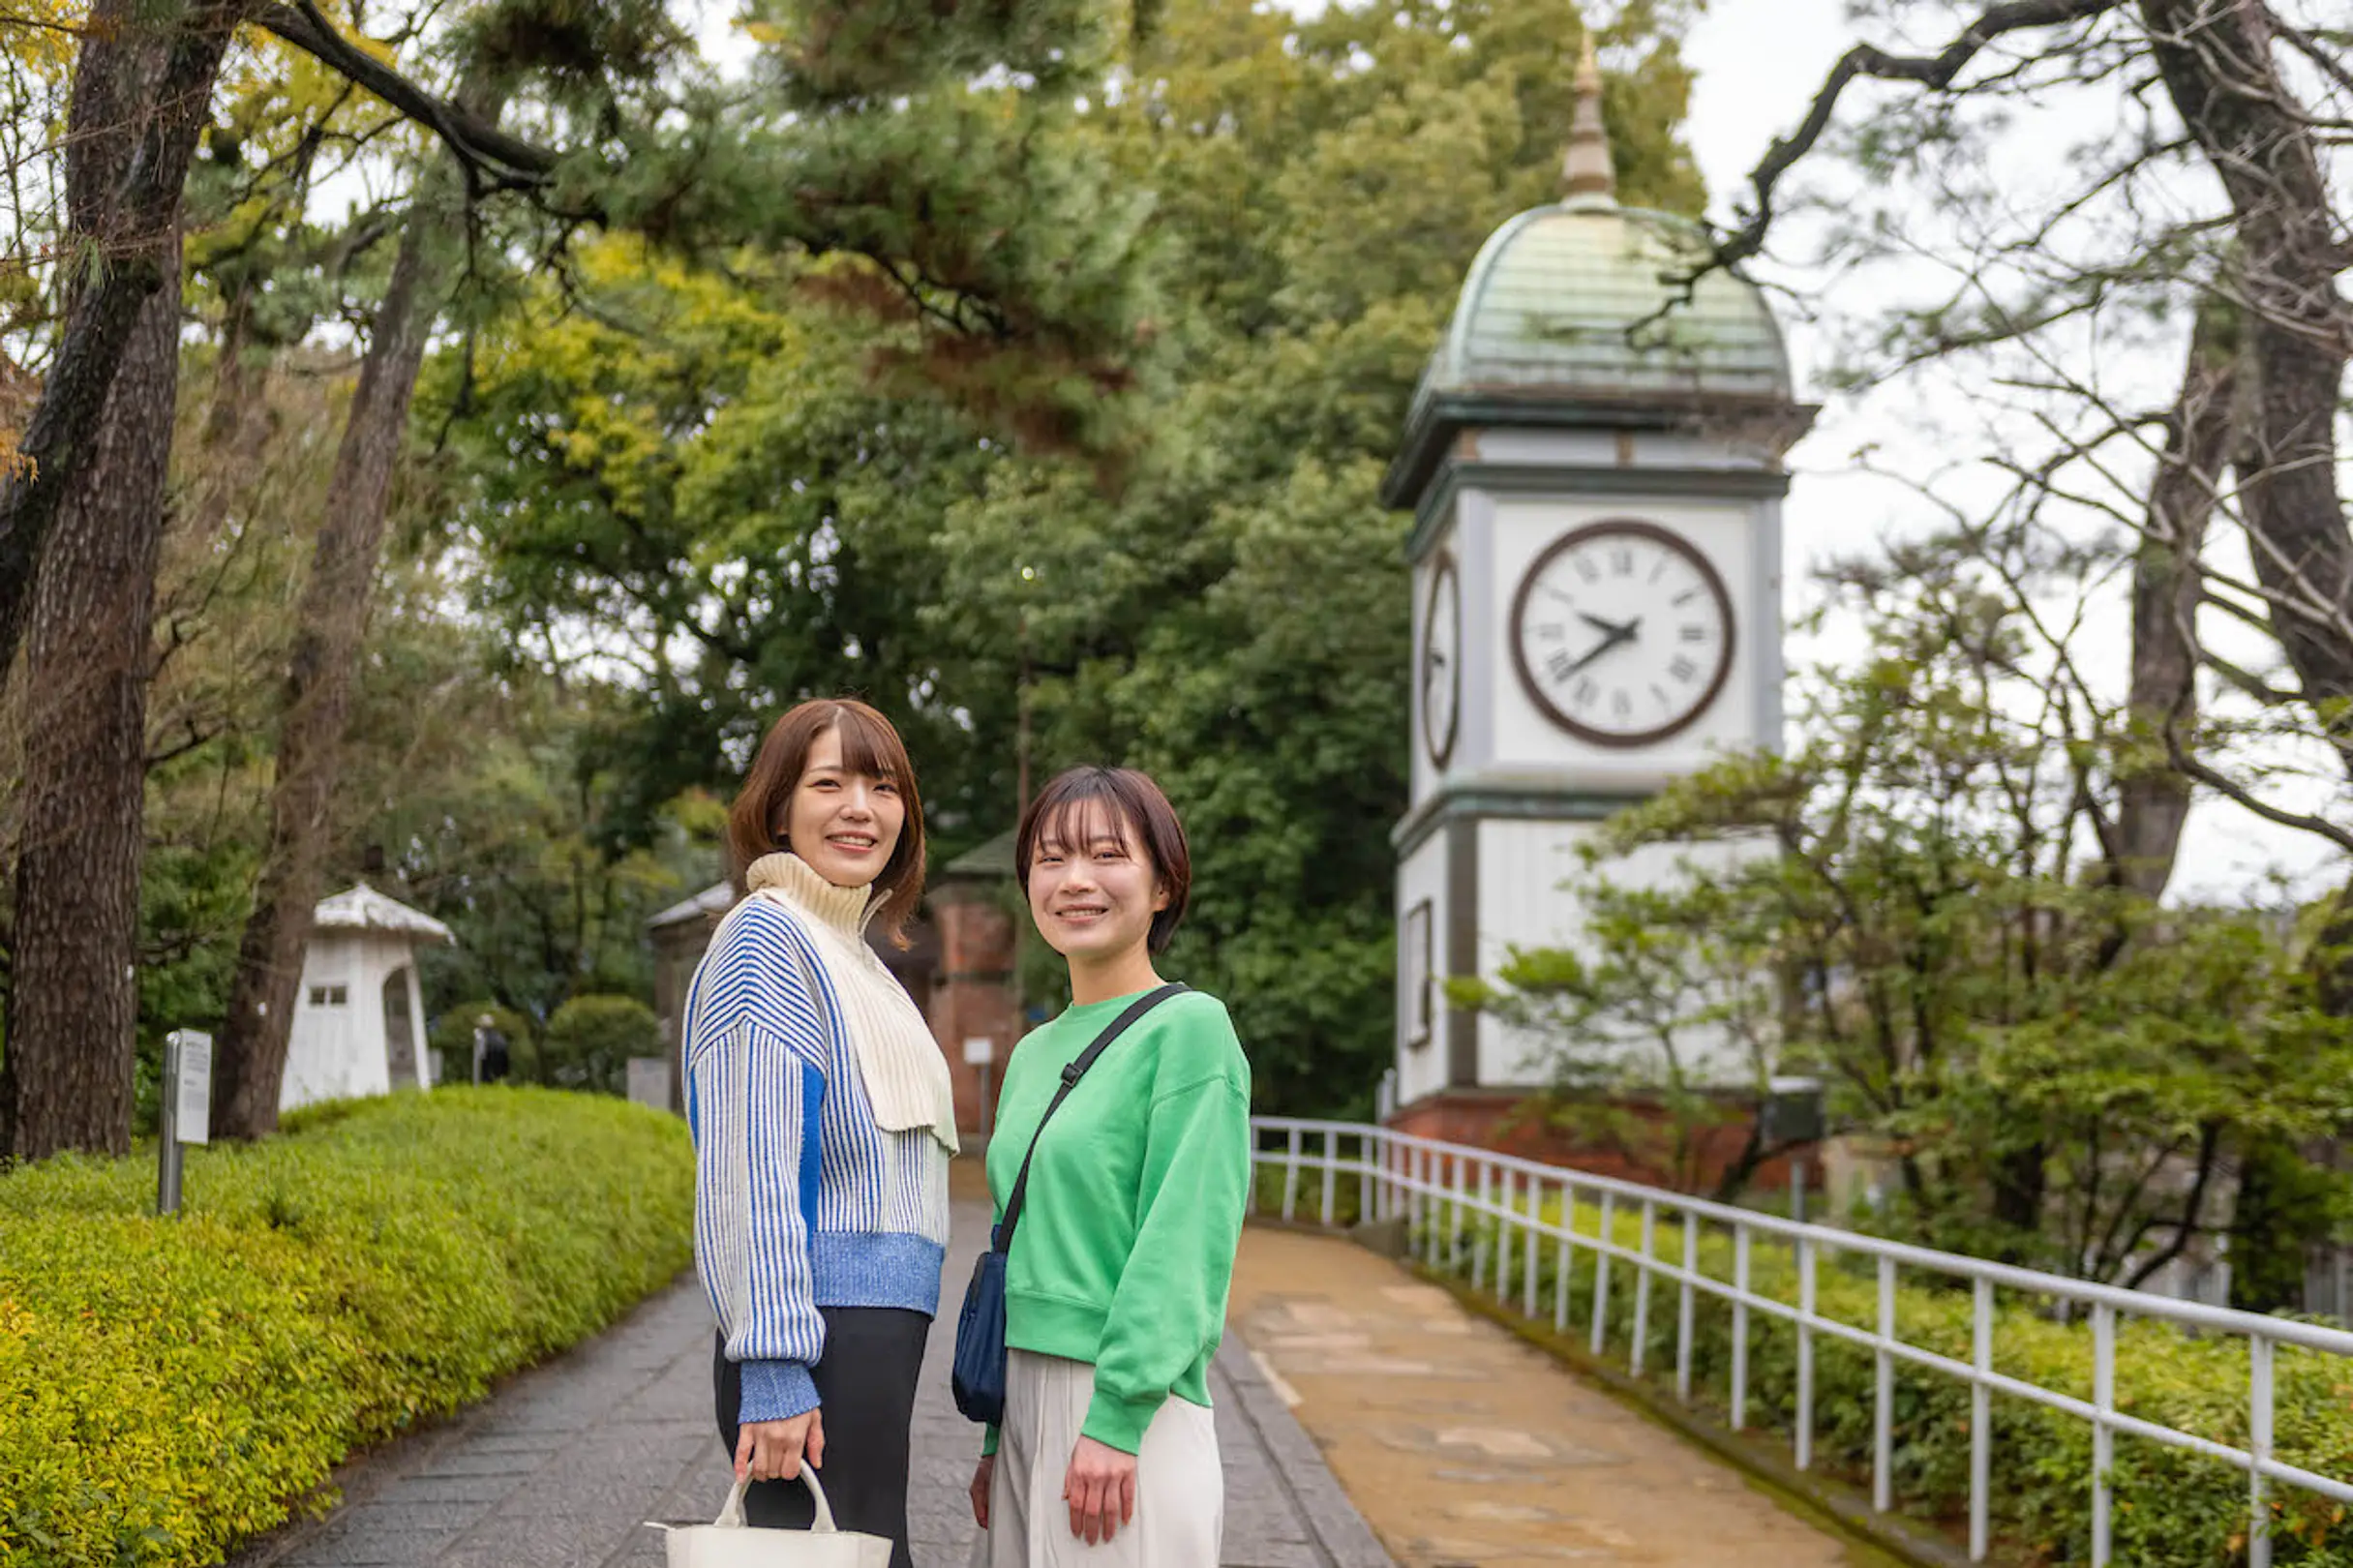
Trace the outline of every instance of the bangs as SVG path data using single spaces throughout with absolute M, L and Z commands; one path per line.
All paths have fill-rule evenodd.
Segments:
M 913 772 L 901 739 L 884 720 L 846 703 L 836 703 L 830 726 L 839 738 L 843 768 L 850 772 L 904 784 Z
M 1041 851 L 1064 852 L 1110 837 L 1138 849 L 1136 825 L 1129 818 L 1120 801 L 1106 789 L 1075 790 L 1042 806 L 1033 828 L 1032 856 Z

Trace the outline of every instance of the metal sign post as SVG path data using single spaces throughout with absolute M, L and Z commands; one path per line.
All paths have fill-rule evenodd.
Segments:
M 161 1091 L 160 1160 L 157 1210 L 159 1216 L 178 1213 L 182 1194 L 182 1144 L 206 1144 L 209 1140 L 209 1110 L 213 1041 L 207 1033 L 183 1030 L 166 1036 Z

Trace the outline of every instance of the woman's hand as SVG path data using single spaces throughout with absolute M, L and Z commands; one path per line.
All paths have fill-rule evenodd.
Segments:
M 1132 1521 L 1136 1492 L 1136 1457 L 1082 1436 L 1075 1446 L 1063 1495 L 1070 1507 L 1072 1534 L 1090 1545 L 1111 1541 L 1117 1529 Z
M 979 1459 L 969 1489 L 975 1519 L 980 1528 L 986 1530 L 989 1526 L 989 1503 L 995 1459 L 995 1455 L 987 1455 Z
M 783 1420 L 742 1424 L 739 1431 L 734 1469 L 739 1480 L 748 1477 L 753 1480 L 792 1479 L 798 1476 L 803 1454 L 812 1466 L 821 1469 L 825 1443 L 820 1410 L 814 1408 L 800 1415 Z

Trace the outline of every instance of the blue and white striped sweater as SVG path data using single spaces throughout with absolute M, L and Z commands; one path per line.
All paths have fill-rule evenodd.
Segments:
M 902 991 L 877 1009 L 844 993 L 897 983 L 880 967 L 856 960 L 857 932 L 832 930 L 769 897 L 753 896 L 723 920 L 689 987 L 683 1041 L 686 1103 L 697 1155 L 696 1253 L 699 1270 L 726 1342 L 726 1354 L 743 1368 L 742 1421 L 773 1420 L 800 1413 L 819 1403 L 809 1371 L 824 1351 L 823 1307 L 890 1307 L 936 1313 L 948 1233 L 947 1153 L 928 1131 L 890 1131 L 878 1128 L 852 1040 L 850 1016 L 913 1014 Z

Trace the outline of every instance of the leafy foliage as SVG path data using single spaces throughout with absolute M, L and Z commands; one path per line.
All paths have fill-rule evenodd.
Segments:
M 190 1150 L 182 1218 L 152 1218 L 152 1161 L 63 1158 L 0 1176 L 0 1557 L 74 1568 L 216 1563 L 235 1543 L 273 1527 L 350 1452 L 479 1398 L 496 1378 L 598 1331 L 674 1277 L 691 1255 L 691 1163 L 685 1131 L 674 1118 L 603 1100 L 528 1090 L 449 1090 L 310 1109 L 288 1119 L 287 1134 L 259 1145 Z
M 1234 0 L 1203 0 L 1137 15 L 1125 42 L 1085 33 L 1121 59 L 1092 86 L 1043 71 L 1075 107 L 1025 165 L 1061 155 L 1135 198 L 1093 208 L 1064 196 L 1004 223 L 995 247 L 1075 247 L 1065 316 L 1089 317 L 1104 244 L 1149 257 L 1132 341 L 1093 426 L 1038 425 L 1027 393 L 972 381 L 921 309 L 880 329 L 847 323 L 833 306 L 877 303 L 872 273 L 845 263 L 779 266 L 738 256 L 699 272 L 617 245 L 587 259 L 588 310 L 549 292 L 476 346 L 470 381 L 445 363 L 433 419 L 451 421 L 446 540 L 489 565 L 477 601 L 516 629 L 519 649 L 563 664 L 589 648 L 627 666 L 632 714 L 609 753 L 642 822 L 687 783 L 720 792 L 764 724 L 799 697 L 847 690 L 879 702 L 905 729 L 948 856 L 1011 826 L 1025 709 L 1036 778 L 1073 762 L 1109 758 L 1154 770 L 1187 818 L 1196 857 L 1195 904 L 1169 963 L 1233 1005 L 1269 1106 L 1368 1108 L 1389 1041 L 1391 826 L 1403 807 L 1408 609 L 1401 526 L 1375 499 L 1412 389 L 1478 243 L 1509 214 L 1554 196 L 1578 35 L 1534 0 L 1438 6 L 1388 0 L 1306 20 Z M 1674 132 L 1690 82 L 1674 45 L 1687 7 L 1627 7 L 1604 37 L 1631 65 L 1608 89 L 1628 197 L 1692 211 L 1702 193 Z M 952 109 L 941 138 L 971 163 L 970 211 L 1003 210 L 974 118 L 1024 112 L 980 92 Z M 850 35 L 782 15 L 769 19 L 788 59 L 835 61 Z

